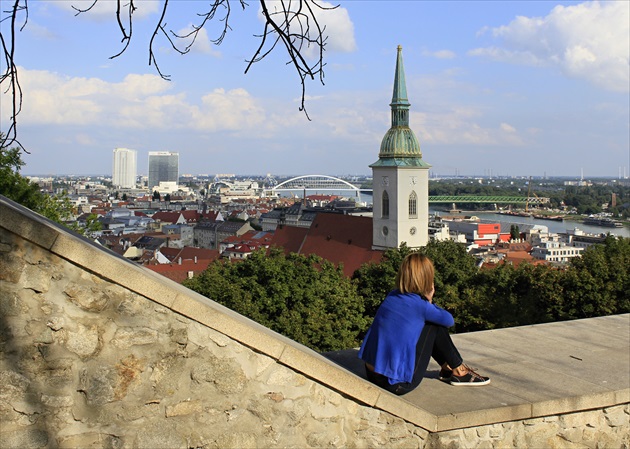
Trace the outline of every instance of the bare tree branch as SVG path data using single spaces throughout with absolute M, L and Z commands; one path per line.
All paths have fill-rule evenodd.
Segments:
M 0 146 L 8 148 L 16 144 L 23 150 L 28 153 L 17 138 L 17 117 L 21 111 L 23 95 L 19 80 L 17 67 L 15 63 L 15 35 L 17 28 L 18 15 L 23 12 L 24 14 L 24 21 L 20 29 L 20 31 L 25 27 L 28 21 L 28 6 L 26 1 L 15 0 L 11 9 L 1 12 L 9 16 L 0 18 L 0 23 L 9 20 L 9 36 L 8 43 L 0 27 L 0 40 L 2 45 L 6 68 L 0 76 L 0 85 L 7 84 L 5 92 L 10 94 L 11 98 L 11 110 L 10 123 L 8 129 L 5 134 L 0 133 Z
M 318 10 L 327 10 L 337 8 L 320 5 L 319 0 L 258 0 L 264 20 L 262 35 L 253 35 L 259 38 L 260 42 L 251 59 L 246 62 L 245 74 L 253 64 L 262 60 L 276 49 L 279 44 L 283 47 L 289 58 L 287 64 L 292 65 L 299 77 L 301 86 L 301 102 L 299 108 L 310 121 L 305 105 L 307 79 L 314 80 L 316 76 L 324 85 L 324 52 L 326 44 L 325 27 L 320 26 L 317 16 Z M 233 2 L 238 2 L 243 10 L 250 6 L 243 0 L 208 0 L 206 12 L 196 14 L 200 18 L 198 23 L 193 23 L 191 31 L 181 34 L 167 29 L 167 14 L 171 5 L 168 0 L 162 0 L 162 7 L 148 45 L 148 65 L 154 65 L 157 72 L 164 79 L 168 80 L 171 76 L 162 72 L 158 64 L 155 49 L 158 36 L 163 36 L 175 51 L 183 55 L 188 53 L 197 40 L 199 33 L 212 21 L 224 22 L 217 37 L 209 40 L 216 45 L 220 45 L 230 30 L 229 19 Z M 12 111 L 8 128 L 0 142 L 5 146 L 16 144 L 23 148 L 17 137 L 17 119 L 22 107 L 22 91 L 19 80 L 15 56 L 16 31 L 22 31 L 28 20 L 28 0 L 14 0 L 7 10 L 2 11 L 0 22 L 9 21 L 9 27 L 0 29 L 0 37 L 6 68 L 0 76 L 0 84 L 12 98 Z M 117 58 L 127 50 L 133 38 L 133 17 L 136 7 L 133 0 L 116 0 L 115 18 L 121 35 L 122 49 L 109 59 Z M 94 0 L 89 6 L 83 9 L 73 6 L 77 16 L 92 11 L 100 0 Z M 309 62 L 309 55 L 313 46 L 316 50 L 316 56 Z M 20 14 L 24 14 L 23 24 L 18 28 L 18 19 Z M 270 10 L 270 5 L 280 5 Z

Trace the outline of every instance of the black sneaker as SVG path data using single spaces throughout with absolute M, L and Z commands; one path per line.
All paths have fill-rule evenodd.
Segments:
M 441 368 L 440 372 L 439 373 L 438 379 L 442 381 L 450 381 L 451 378 L 453 374 L 453 371 L 450 369 L 445 368 Z
M 450 384 L 454 386 L 481 386 L 486 385 L 490 383 L 490 378 L 482 376 L 478 374 L 470 368 L 466 366 L 467 370 L 466 374 L 462 376 L 457 376 L 453 374 L 450 379 Z

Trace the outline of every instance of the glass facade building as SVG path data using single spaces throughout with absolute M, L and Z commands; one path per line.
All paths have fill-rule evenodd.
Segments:
M 153 191 L 155 187 L 159 186 L 160 182 L 178 182 L 179 176 L 179 153 L 169 152 L 149 152 L 149 170 L 148 185 L 149 191 Z

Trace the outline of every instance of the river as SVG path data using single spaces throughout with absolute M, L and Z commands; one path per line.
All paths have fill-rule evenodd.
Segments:
M 583 224 L 581 220 L 565 220 L 561 222 L 550 220 L 538 219 L 531 217 L 524 217 L 499 214 L 493 212 L 471 211 L 462 211 L 459 216 L 473 215 L 479 217 L 480 219 L 503 223 L 512 224 L 525 224 L 546 226 L 551 233 L 561 233 L 577 228 L 588 234 L 604 234 L 609 233 L 613 235 L 630 238 L 630 227 L 626 226 L 619 228 L 613 228 Z M 356 200 L 372 205 L 372 197 L 371 193 L 362 192 Z M 320 192 L 323 194 L 336 195 L 348 197 L 353 197 L 353 195 L 348 195 L 348 191 L 337 191 L 331 192 Z M 432 214 L 437 212 L 442 216 L 453 215 L 446 211 L 442 211 L 431 206 L 428 211 Z M 304 193 L 300 192 L 296 191 L 297 196 Z M 309 192 L 306 194 L 313 194 L 313 192 Z
M 540 225 L 547 226 L 550 233 L 561 233 L 577 228 L 589 234 L 604 234 L 609 233 L 613 235 L 630 238 L 630 228 L 626 226 L 619 228 L 613 228 L 600 226 L 586 225 L 579 220 L 565 220 L 561 222 L 550 220 L 538 219 L 531 217 L 524 217 L 499 214 L 491 212 L 471 211 L 468 212 L 464 211 L 457 215 L 463 216 L 468 215 L 473 215 L 478 217 L 483 220 L 489 220 L 502 223 L 513 224 L 519 224 Z M 439 211 L 441 216 L 454 215 L 447 212 Z M 433 213 L 433 210 L 430 206 L 430 212 Z

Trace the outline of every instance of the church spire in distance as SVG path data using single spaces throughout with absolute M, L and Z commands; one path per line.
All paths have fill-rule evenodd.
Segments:
M 379 160 L 370 166 L 410 166 L 419 167 L 430 166 L 422 160 L 422 155 L 419 142 L 413 131 L 409 128 L 409 114 L 410 104 L 408 100 L 402 54 L 402 46 L 397 46 L 397 55 L 392 100 L 390 104 L 391 112 L 391 126 L 382 140 L 379 155 Z
M 397 56 L 392 101 L 390 105 L 392 112 L 392 127 L 397 126 L 409 126 L 409 112 L 410 104 L 408 100 L 402 54 L 402 46 L 398 44 L 397 51 Z

